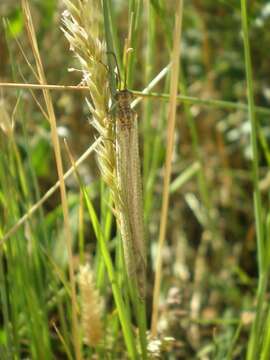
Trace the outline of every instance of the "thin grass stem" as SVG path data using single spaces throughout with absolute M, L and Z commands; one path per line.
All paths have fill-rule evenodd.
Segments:
M 77 308 L 76 289 L 74 267 L 72 249 L 72 238 L 67 199 L 65 184 L 63 176 L 64 174 L 59 140 L 57 132 L 56 119 L 52 100 L 48 90 L 44 89 L 43 92 L 45 103 L 46 103 L 47 111 L 50 121 L 52 140 L 56 161 L 57 170 L 60 183 L 60 189 L 66 235 L 66 243 L 69 259 L 68 263 L 69 267 L 69 274 L 71 285 L 71 289 L 72 297 L 71 295 L 72 309 L 72 331 L 75 354 L 77 360 L 81 360 L 81 349 L 79 333 L 79 328 L 77 314 Z M 27 30 L 29 39 L 35 59 L 38 74 L 38 78 L 41 83 L 46 84 L 46 78 L 43 66 L 38 47 L 34 26 L 32 20 L 29 4 L 27 0 L 22 0 L 22 6 L 25 17 Z
M 193 105 L 197 105 L 215 108 L 227 110 L 239 110 L 248 111 L 248 105 L 240 102 L 227 101 L 223 100 L 211 99 L 202 99 L 195 97 L 184 95 L 177 95 L 177 101 L 183 103 Z M 73 85 L 35 84 L 13 83 L 0 83 L 0 88 L 28 89 L 39 90 L 46 89 L 54 91 L 89 91 L 89 88 L 87 86 Z M 160 99 L 166 101 L 170 100 L 170 95 L 165 93 L 161 93 L 151 92 L 146 90 L 142 91 L 134 90 L 130 90 L 135 97 L 142 98 L 150 98 L 158 100 Z M 270 109 L 262 106 L 254 106 L 255 113 L 266 115 L 270 115 Z M 167 70 L 167 67 L 163 68 Z
M 259 357 L 260 350 L 260 344 L 262 315 L 265 291 L 267 287 L 267 275 L 265 247 L 264 222 L 263 215 L 263 209 L 261 195 L 259 185 L 259 155 L 257 139 L 258 135 L 258 125 L 255 114 L 254 88 L 253 81 L 253 76 L 249 38 L 248 18 L 247 11 L 246 0 L 241 0 L 241 14 L 243 37 L 245 61 L 245 65 L 247 86 L 248 110 L 249 118 L 251 129 L 252 168 L 253 194 L 255 222 L 256 226 L 257 248 L 259 282 L 257 292 L 257 303 L 256 314 L 251 333 L 248 348 L 247 359 L 252 360 Z
M 153 305 L 152 313 L 151 332 L 153 337 L 157 337 L 158 313 L 158 308 L 161 284 L 162 266 L 162 251 L 165 239 L 166 230 L 169 199 L 169 188 L 171 175 L 173 146 L 174 146 L 174 135 L 176 114 L 179 68 L 180 44 L 182 24 L 183 6 L 183 0 L 177 1 L 175 23 L 172 59 L 171 81 L 170 92 L 171 96 L 170 98 L 167 133 L 167 146 L 165 168 L 163 188 L 163 194 L 161 215 L 157 258 L 155 266 L 156 270 L 154 286 Z

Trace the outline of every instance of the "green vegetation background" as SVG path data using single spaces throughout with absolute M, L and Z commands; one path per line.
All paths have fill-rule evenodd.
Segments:
M 254 315 L 258 276 L 257 251 L 252 191 L 250 127 L 247 111 L 240 106 L 235 108 L 213 102 L 199 104 L 195 100 L 178 106 L 172 180 L 175 184 L 171 194 L 164 259 L 161 307 L 161 335 L 174 337 L 176 341 L 164 353 L 163 358 L 245 359 Z M 25 359 L 29 356 L 34 359 L 66 358 L 70 356 L 51 325 L 55 322 L 60 329 L 69 349 L 71 342 L 69 331 L 70 312 L 66 277 L 67 261 L 59 195 L 57 191 L 36 215 L 11 238 L 1 250 L 0 289 L 1 298 L 0 323 L 0 359 Z M 184 6 L 179 94 L 202 99 L 220 100 L 247 104 L 246 68 L 243 45 L 240 1 L 193 0 L 185 2 Z M 23 90 L 0 89 L 0 174 L 1 231 L 2 235 L 57 181 L 57 177 L 48 124 L 29 91 Z M 162 172 L 166 148 L 166 128 L 167 102 L 160 100 L 143 100 L 139 112 L 145 199 L 145 217 L 149 256 L 148 316 L 150 321 L 154 263 L 158 233 L 162 193 Z M 267 110 L 256 113 L 258 134 L 260 189 L 262 196 L 266 231 L 269 217 L 269 169 L 270 161 L 269 136 L 270 69 L 269 64 L 270 22 L 270 5 L 268 1 L 247 1 L 255 103 Z M 140 92 L 158 72 L 169 63 L 174 19 L 174 1 L 151 0 L 148 12 L 142 7 L 130 87 Z M 31 1 L 31 8 L 43 63 L 49 84 L 77 85 L 81 80 L 80 73 L 67 71 L 78 66 L 61 31 L 61 14 L 65 8 L 61 1 Z M 79 220 L 81 201 L 79 185 L 74 178 L 67 181 L 72 229 L 74 237 L 74 261 L 77 268 L 80 261 L 90 260 L 95 270 L 102 271 L 96 276 L 103 276 L 101 291 L 106 299 L 108 329 L 106 344 L 98 353 L 105 358 L 114 349 L 115 354 L 107 358 L 119 358 L 124 351 L 105 273 L 100 267 L 94 231 L 85 210 L 83 227 Z M 0 75 L 0 82 L 36 82 L 14 39 L 18 39 L 30 62 L 34 63 L 18 1 L 4 1 L 0 3 Z M 65 91 L 54 91 L 53 96 L 60 136 L 66 137 L 76 159 L 94 142 L 95 134 L 88 121 L 90 116 L 85 101 L 85 93 Z M 112 252 L 116 245 L 116 228 L 106 209 L 108 194 L 101 183 L 93 154 L 80 169 L 83 181 L 89 187 L 92 200 L 102 227 L 108 229 Z M 120 49 L 128 32 L 128 2 L 115 0 L 113 3 Z M 262 326 L 262 337 L 259 342 L 263 349 L 268 349 L 268 331 Z M 155 87 L 155 92 L 168 93 L 168 80 Z M 11 136 L 3 124 L 6 118 L 15 121 Z M 261 316 L 268 320 L 268 304 L 266 300 Z M 188 181 L 181 182 L 181 175 L 191 169 Z M 70 165 L 63 146 L 63 153 L 66 170 Z M 35 92 L 36 98 L 42 103 L 42 93 Z M 192 166 L 199 163 L 203 167 L 193 171 Z M 268 350 L 264 350 L 262 358 L 267 359 Z M 211 212 L 212 225 L 207 219 Z

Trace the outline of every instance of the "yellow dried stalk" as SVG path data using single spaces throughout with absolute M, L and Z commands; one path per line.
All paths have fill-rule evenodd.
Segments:
M 84 342 L 91 346 L 97 346 L 101 340 L 103 336 L 103 329 L 101 319 L 101 300 L 95 286 L 93 279 L 93 275 L 89 265 L 85 265 L 80 267 L 79 278 L 79 282 L 81 297 L 82 314 L 81 315 L 82 326 L 84 335 Z

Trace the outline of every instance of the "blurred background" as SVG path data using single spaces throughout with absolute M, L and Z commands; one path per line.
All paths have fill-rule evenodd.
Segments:
M 241 29 L 240 5 L 238 0 L 194 0 L 185 2 L 181 46 L 181 68 L 179 94 L 194 97 L 188 103 L 180 101 L 177 112 L 171 193 L 164 259 L 160 330 L 166 334 L 177 338 L 173 352 L 180 358 L 191 358 L 192 354 L 210 350 L 205 346 L 210 342 L 212 354 L 222 354 L 231 342 L 240 321 L 242 325 L 234 359 L 242 358 L 254 313 L 253 307 L 257 283 L 257 262 L 252 187 L 250 133 L 247 111 L 242 104 L 247 103 L 244 56 Z M 29 199 L 32 204 L 57 181 L 57 176 L 51 142 L 49 125 L 36 102 L 43 104 L 42 92 L 34 91 L 35 100 L 31 91 L 0 88 L 0 114 L 14 123 L 13 133 L 22 161 L 30 193 Z M 166 140 L 167 103 L 164 99 L 143 99 L 138 109 L 145 198 L 145 219 L 149 253 L 149 279 L 153 279 L 153 271 L 159 228 Z M 253 67 L 256 105 L 264 108 L 257 112 L 261 189 L 265 209 L 268 209 L 270 178 L 269 118 L 270 89 L 269 81 L 270 5 L 268 1 L 248 1 L 251 52 Z M 134 67 L 129 86 L 132 90 L 142 91 L 147 85 L 170 61 L 175 1 L 143 1 L 137 33 L 137 45 L 134 51 Z M 81 82 L 81 73 L 70 70 L 79 67 L 61 30 L 61 15 L 64 10 L 63 2 L 55 0 L 32 0 L 31 6 L 40 52 L 49 84 L 77 85 Z M 29 62 L 34 65 L 33 55 L 29 44 L 19 0 L 0 0 L 0 82 L 37 83 L 19 47 L 18 42 Z M 60 137 L 67 139 L 75 157 L 79 157 L 93 142 L 96 134 L 89 122 L 91 118 L 85 100 L 87 93 L 76 91 L 52 91 Z M 60 197 L 57 191 L 45 204 L 43 209 L 54 259 L 60 263 L 67 261 L 63 250 L 64 238 L 61 226 Z M 99 172 L 93 155 L 80 168 L 85 183 L 91 186 L 91 193 L 97 212 L 101 211 Z M 128 6 L 126 1 L 113 0 L 116 21 L 120 52 L 128 32 L 127 14 Z M 68 182 L 72 227 L 76 239 L 78 232 L 78 213 L 80 194 L 76 180 L 72 177 Z M 91 258 L 95 251 L 95 240 L 89 220 L 85 219 L 85 246 Z M 0 152 L 5 152 L 8 145 L 7 129 L 0 119 Z M 156 93 L 169 93 L 169 82 L 167 78 L 154 87 Z M 19 209 L 17 219 L 27 210 L 23 195 L 18 195 Z M 3 207 L 3 228 L 7 230 L 12 224 L 7 222 Z M 63 146 L 66 171 L 70 165 Z M 148 295 L 150 309 L 152 289 L 149 285 Z M 33 226 L 40 226 L 37 218 L 33 217 Z M 188 173 L 188 180 L 183 182 L 181 176 Z M 200 104 L 199 99 L 210 100 Z

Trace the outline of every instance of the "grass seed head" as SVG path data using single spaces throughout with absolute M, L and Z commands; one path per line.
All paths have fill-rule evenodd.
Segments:
M 103 336 L 103 330 L 101 318 L 101 302 L 100 297 L 95 287 L 93 278 L 93 274 L 91 270 L 89 265 L 85 265 L 80 267 L 79 278 L 79 282 L 81 298 L 82 315 L 81 316 L 82 326 L 84 335 L 84 339 L 85 343 L 91 346 L 97 346 L 101 340 Z

